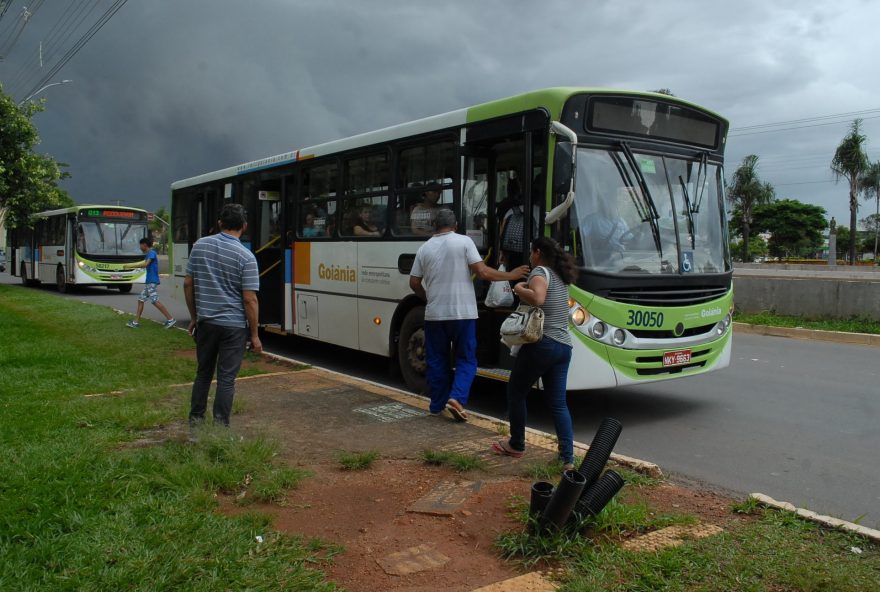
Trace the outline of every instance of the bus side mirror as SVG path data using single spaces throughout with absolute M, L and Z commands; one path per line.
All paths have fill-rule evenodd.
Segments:
M 545 218 L 545 224 L 551 225 L 561 219 L 574 202 L 575 192 L 577 135 L 570 129 L 559 122 L 553 121 L 551 125 L 551 133 L 557 136 L 554 163 L 554 195 L 562 194 L 566 195 L 565 199 L 548 212 Z

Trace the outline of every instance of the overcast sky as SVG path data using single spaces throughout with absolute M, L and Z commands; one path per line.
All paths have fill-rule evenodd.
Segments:
M 820 205 L 841 222 L 849 221 L 847 182 L 834 183 L 829 166 L 835 148 L 848 131 L 852 115 L 805 123 L 810 127 L 738 136 L 735 128 L 871 110 L 863 116 L 869 156 L 880 161 L 880 78 L 875 67 L 880 4 L 866 0 L 717 2 L 673 0 L 658 2 L 509 1 L 281 0 L 131 0 L 50 81 L 74 80 L 42 91 L 47 110 L 33 118 L 43 140 L 38 149 L 69 165 L 72 178 L 62 183 L 78 203 L 107 202 L 153 209 L 169 204 L 170 182 L 243 162 L 539 88 L 564 85 L 646 90 L 664 88 L 728 117 L 732 126 L 726 165 L 728 178 L 747 153 L 760 156 L 759 175 L 776 187 L 777 196 Z M 21 101 L 113 3 L 113 0 L 12 0 L 0 23 L 0 79 L 6 92 Z M 34 11 L 11 48 L 25 3 Z M 874 212 L 874 203 L 863 202 L 859 218 Z M 43 68 L 39 62 L 40 40 L 43 44 Z

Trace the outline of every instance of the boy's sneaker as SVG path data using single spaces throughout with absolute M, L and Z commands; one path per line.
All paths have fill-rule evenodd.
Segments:
M 139 322 L 133 320 L 129 320 L 126 324 L 127 327 L 134 328 L 139 328 L 140 326 Z
M 174 319 L 169 319 L 165 321 L 163 325 L 165 329 L 169 329 L 175 326 L 176 320 Z

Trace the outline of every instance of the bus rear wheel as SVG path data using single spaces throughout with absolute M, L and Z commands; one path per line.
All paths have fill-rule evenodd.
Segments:
M 424 306 L 415 306 L 406 315 L 400 329 L 397 351 L 398 355 L 398 363 L 403 377 L 409 389 L 418 393 L 424 393 L 426 389 L 426 354 L 424 328 Z
M 59 265 L 56 271 L 56 280 L 57 288 L 60 293 L 64 293 L 68 292 L 69 288 L 64 273 L 63 266 Z

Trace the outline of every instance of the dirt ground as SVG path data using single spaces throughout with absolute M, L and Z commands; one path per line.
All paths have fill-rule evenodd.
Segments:
M 308 468 L 315 474 L 290 493 L 283 504 L 260 504 L 243 508 L 234 504 L 232 498 L 223 498 L 220 511 L 232 514 L 244 511 L 263 511 L 273 516 L 273 526 L 280 531 L 341 545 L 344 550 L 321 567 L 330 579 L 351 592 L 394 591 L 398 592 L 469 591 L 524 573 L 518 565 L 502 562 L 492 544 L 499 533 L 523 528 L 509 513 L 513 496 L 528 500 L 531 482 L 516 461 L 463 475 L 448 468 L 425 465 L 412 448 L 412 434 L 441 433 L 487 449 L 497 434 L 465 424 L 427 416 L 396 424 L 373 425 L 359 413 L 346 413 L 345 404 L 354 409 L 386 400 L 372 392 L 308 371 L 288 380 L 281 376 L 240 381 L 238 390 L 245 403 L 233 423 L 244 432 L 274 433 L 281 442 L 280 460 L 289 465 Z M 743 519 L 729 510 L 733 500 L 719 494 L 668 483 L 649 488 L 624 487 L 621 500 L 644 500 L 658 512 L 696 515 L 701 522 L 724 527 Z M 408 511 L 415 502 L 429 494 L 440 482 L 479 482 L 480 488 L 450 515 L 432 515 Z M 404 575 L 390 575 L 380 563 L 388 556 L 423 544 L 430 555 L 449 560 L 442 566 Z M 380 449 L 381 457 L 370 468 L 360 471 L 344 471 L 334 456 L 341 449 L 355 450 Z M 261 370 L 277 373 L 284 365 L 260 363 Z M 624 539 L 639 533 L 623 533 Z

